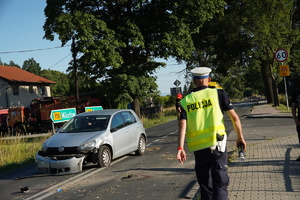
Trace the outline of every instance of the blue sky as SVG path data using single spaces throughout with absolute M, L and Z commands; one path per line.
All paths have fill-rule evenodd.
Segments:
M 32 58 L 39 63 L 42 69 L 50 69 L 65 72 L 72 57 L 71 58 L 70 46 L 59 48 L 61 44 L 57 38 L 53 41 L 43 39 L 44 34 L 43 27 L 44 21 L 45 23 L 44 9 L 46 5 L 46 0 L 0 0 L 0 58 L 2 62 L 9 63 L 11 60 L 22 67 L 24 61 Z M 158 88 L 162 95 L 170 94 L 170 88 L 175 87 L 174 82 L 178 79 L 181 83 L 182 88 L 185 82 L 184 75 L 179 75 L 178 72 L 186 67 L 183 65 L 178 65 L 174 59 L 169 59 L 165 68 L 158 69 L 156 73 Z M 38 51 L 20 52 L 28 50 L 36 50 Z M 46 49 L 44 50 L 37 50 L 39 49 Z M 7 52 L 14 52 L 12 53 L 5 53 Z

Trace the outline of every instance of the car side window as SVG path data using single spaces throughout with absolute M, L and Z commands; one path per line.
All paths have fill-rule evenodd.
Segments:
M 117 130 L 123 127 L 124 125 L 124 121 L 122 117 L 121 113 L 117 113 L 115 116 L 114 114 L 111 125 L 111 130 Z
M 125 112 L 123 112 L 121 113 L 125 121 L 125 125 L 129 125 L 135 123 L 136 121 L 135 117 L 134 116 L 131 112 L 127 111 Z

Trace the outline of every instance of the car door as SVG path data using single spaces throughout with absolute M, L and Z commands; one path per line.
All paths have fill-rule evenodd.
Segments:
M 127 154 L 129 151 L 129 144 L 128 146 L 129 140 L 128 133 L 129 133 L 125 125 L 125 123 L 121 113 L 118 113 L 113 116 L 110 129 L 113 139 L 113 149 L 115 157 L 118 157 Z
M 131 152 L 136 150 L 137 149 L 138 141 L 140 134 L 139 128 L 137 125 L 137 121 L 133 114 L 129 111 L 125 111 L 121 113 L 124 119 L 126 128 L 128 132 L 128 141 L 129 148 Z

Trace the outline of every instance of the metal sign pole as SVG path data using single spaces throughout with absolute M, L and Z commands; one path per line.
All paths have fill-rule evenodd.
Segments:
M 286 81 L 286 77 L 284 77 L 284 81 L 285 89 L 286 97 L 287 107 L 288 112 L 289 110 L 289 104 L 287 90 Z
M 52 122 L 52 135 L 54 135 L 56 133 L 55 130 L 54 122 Z
M 279 49 L 275 52 L 274 57 L 277 61 L 282 63 L 282 67 L 280 69 L 280 75 L 283 76 L 284 80 L 285 89 L 286 97 L 287 106 L 287 110 L 289 110 L 288 94 L 287 93 L 286 79 L 285 76 L 289 76 L 289 69 L 287 65 L 284 69 L 283 66 L 283 62 L 287 60 L 288 58 L 288 52 L 286 50 L 282 49 Z
M 285 92 L 286 98 L 287 109 L 289 112 L 289 104 L 287 90 L 286 82 L 286 78 L 284 75 L 283 79 L 284 77 Z M 283 66 L 283 61 L 282 64 Z

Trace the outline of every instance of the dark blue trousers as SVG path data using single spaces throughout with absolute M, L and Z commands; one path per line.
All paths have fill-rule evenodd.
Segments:
M 228 193 L 227 188 L 229 184 L 229 178 L 227 172 L 227 152 L 218 152 L 217 150 L 211 151 L 211 148 L 200 150 L 194 152 L 195 158 L 195 169 L 198 182 L 200 186 L 201 194 L 201 200 L 228 200 Z

